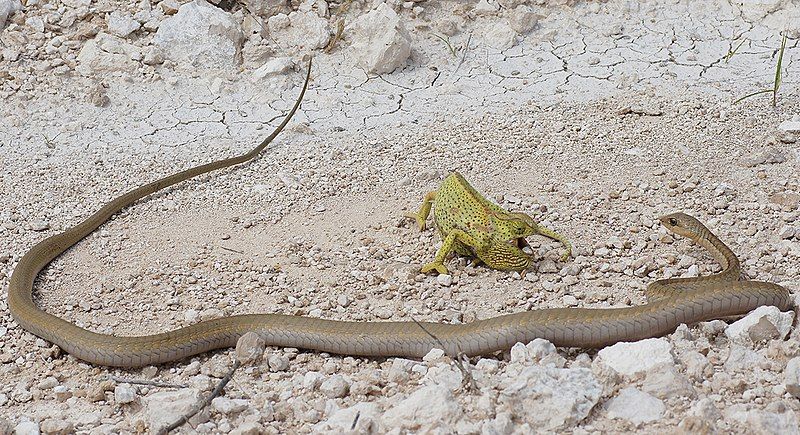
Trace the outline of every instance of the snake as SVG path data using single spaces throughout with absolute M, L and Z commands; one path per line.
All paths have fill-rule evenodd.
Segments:
M 612 308 L 553 308 L 525 311 L 457 324 L 409 321 L 356 322 L 278 314 L 244 314 L 211 319 L 166 332 L 140 336 L 119 336 L 94 332 L 40 309 L 33 299 L 34 282 L 43 268 L 95 230 L 116 213 L 145 197 L 180 182 L 209 172 L 251 161 L 283 130 L 299 107 L 309 83 L 311 68 L 310 62 L 300 95 L 280 125 L 258 145 L 247 153 L 190 168 L 130 190 L 113 199 L 83 221 L 36 244 L 21 257 L 9 280 L 8 305 L 14 321 L 26 330 L 56 345 L 73 356 L 90 363 L 103 366 L 136 367 L 166 363 L 213 350 L 235 346 L 241 336 L 252 331 L 262 337 L 267 345 L 298 348 L 344 355 L 372 357 L 422 357 L 434 348 L 441 348 L 449 354 L 483 355 L 509 348 L 516 343 L 542 338 L 560 347 L 596 348 L 623 341 L 633 341 L 668 334 L 681 324 L 691 324 L 710 319 L 744 314 L 762 305 L 772 305 L 784 310 L 790 308 L 790 297 L 787 289 L 777 284 L 740 279 L 739 259 L 730 249 L 698 220 L 686 214 L 676 213 L 661 218 L 661 222 L 672 232 L 687 237 L 708 250 L 723 267 L 723 272 L 703 277 L 666 279 L 653 282 L 646 291 L 647 303 L 635 306 Z

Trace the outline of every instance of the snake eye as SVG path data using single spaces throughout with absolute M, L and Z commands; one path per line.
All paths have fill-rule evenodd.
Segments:
M 669 218 L 669 224 L 673 226 L 677 226 L 678 224 L 678 220 L 675 218 Z

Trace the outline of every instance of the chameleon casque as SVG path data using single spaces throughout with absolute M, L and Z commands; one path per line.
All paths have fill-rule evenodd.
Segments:
M 531 217 L 524 213 L 507 211 L 486 198 L 467 182 L 462 175 L 454 171 L 445 178 L 438 190 L 426 194 L 422 205 L 418 213 L 405 216 L 415 219 L 421 231 L 425 229 L 425 222 L 433 206 L 434 212 L 434 220 L 444 243 L 436 254 L 434 261 L 423 266 L 421 271 L 425 273 L 435 270 L 441 274 L 447 274 L 449 269 L 443 264 L 448 254 L 453 251 L 461 255 L 474 257 L 491 268 L 507 271 L 525 271 L 530 265 L 533 258 L 521 249 L 520 244 L 526 243 L 524 238 L 531 235 L 539 234 L 561 242 L 567 248 L 560 260 L 565 261 L 571 254 L 571 244 L 565 237 L 536 223 Z

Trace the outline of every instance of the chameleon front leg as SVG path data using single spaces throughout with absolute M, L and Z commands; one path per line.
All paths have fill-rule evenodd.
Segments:
M 435 270 L 441 274 L 450 274 L 444 263 L 447 255 L 455 249 L 456 241 L 473 248 L 477 250 L 482 248 L 486 243 L 478 239 L 459 229 L 453 229 L 445 238 L 442 245 L 437 252 L 433 262 L 429 263 L 422 267 L 421 272 L 426 273 Z
M 572 246 L 570 242 L 562 235 L 554 231 L 539 225 L 537 232 L 542 235 L 557 241 L 561 242 L 566 248 L 566 252 L 561 256 L 560 261 L 566 261 L 571 254 L 572 250 Z
M 406 213 L 405 216 L 409 218 L 415 219 L 420 230 L 422 232 L 425 228 L 426 219 L 430 213 L 433 202 L 435 199 L 438 191 L 431 191 L 424 196 L 423 203 L 418 213 Z

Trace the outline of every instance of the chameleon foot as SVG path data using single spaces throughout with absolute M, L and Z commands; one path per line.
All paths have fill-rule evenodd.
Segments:
M 407 213 L 406 212 L 405 217 L 410 218 L 415 220 L 420 231 L 424 231 L 426 227 L 426 219 L 415 213 Z
M 422 267 L 421 272 L 423 273 L 427 273 L 433 270 L 435 270 L 440 274 L 449 274 L 448 270 L 444 264 L 436 262 L 431 262 L 433 263 L 429 263 Z

